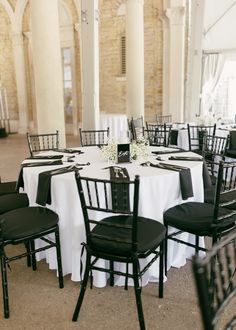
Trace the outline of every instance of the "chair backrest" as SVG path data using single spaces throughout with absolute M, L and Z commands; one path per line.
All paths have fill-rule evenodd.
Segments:
M 143 117 L 141 116 L 142 117 L 134 118 L 133 117 L 129 120 L 128 121 L 128 125 L 131 135 L 131 140 L 137 140 L 137 138 L 143 136 L 144 125 L 143 121 Z
M 203 143 L 202 154 L 207 156 L 208 155 L 219 156 L 220 158 L 219 160 L 224 159 L 225 152 L 229 142 L 229 137 L 224 137 L 208 135 L 205 135 L 203 139 Z
M 203 144 L 203 140 L 205 135 L 215 136 L 216 127 L 216 123 L 215 125 L 207 126 L 198 126 L 194 125 L 194 126 L 187 124 L 188 133 L 189 145 L 189 150 L 193 150 L 195 149 L 202 150 Z
M 146 129 L 144 132 L 145 136 L 146 135 L 150 145 L 153 146 L 165 146 L 165 147 L 169 145 L 169 141 L 170 135 L 171 125 L 164 124 L 162 125 L 150 124 L 146 123 Z
M 107 224 L 107 226 L 115 228 L 118 230 L 123 230 L 128 231 L 129 240 L 125 239 L 124 242 L 120 239 L 119 243 L 130 244 L 132 251 L 136 251 L 137 247 L 137 222 L 138 210 L 139 188 L 139 177 L 136 175 L 134 181 L 119 182 L 115 182 L 112 180 L 104 180 L 85 177 L 81 177 L 77 171 L 76 176 L 77 185 L 84 217 L 86 231 L 87 245 L 91 244 L 91 239 L 93 236 L 102 240 L 108 241 L 112 241 L 115 239 L 105 234 L 98 237 L 91 232 L 91 226 L 94 227 L 94 225 L 100 226 L 106 226 L 104 222 L 101 223 L 98 219 L 105 218 L 104 213 L 106 213 L 110 216 L 119 214 L 128 215 L 130 220 L 127 222 L 111 225 L 111 223 Z M 129 203 L 129 196 L 133 195 L 133 202 Z M 122 199 L 122 203 L 117 203 L 117 199 Z M 119 204 L 123 207 L 117 206 Z
M 213 229 L 216 231 L 221 230 L 223 223 L 225 228 L 226 228 L 228 224 L 228 230 L 232 230 L 232 225 L 236 230 L 235 219 L 236 215 L 236 211 L 233 206 L 231 210 L 230 206 L 236 204 L 236 163 L 228 163 L 221 161 L 218 164 L 218 174 L 216 184 L 214 204 L 214 212 Z M 227 206 L 227 212 L 224 214 L 219 212 L 220 208 L 224 207 Z
M 195 256 L 193 259 L 193 269 L 199 302 L 204 328 L 206 330 L 213 330 L 217 322 L 224 313 L 225 308 L 235 296 L 236 292 L 236 232 L 235 232 L 214 246 L 212 250 L 203 259 Z M 233 329 L 236 324 L 236 314 L 228 321 L 226 321 L 227 325 L 224 329 Z
M 32 134 L 28 133 L 26 134 L 27 138 L 28 145 L 30 153 L 30 154 L 33 158 L 34 153 L 37 153 L 41 151 L 54 150 L 58 149 L 59 147 L 59 134 L 57 130 L 55 133 L 41 134 Z
M 109 134 L 109 128 L 108 128 L 105 130 L 83 130 L 80 128 L 79 127 L 80 140 L 81 146 L 101 146 L 106 145 L 108 144 Z
M 203 139 L 202 155 L 205 160 L 206 163 L 208 168 L 212 174 L 213 175 L 214 175 L 218 172 L 218 168 L 217 163 L 219 163 L 219 161 L 224 160 L 225 156 L 226 149 L 228 145 L 229 141 L 229 137 L 221 137 L 217 136 L 205 135 Z
M 162 124 L 172 123 L 172 115 L 170 114 L 168 115 L 156 115 L 156 118 L 157 124 L 161 124 L 164 125 Z

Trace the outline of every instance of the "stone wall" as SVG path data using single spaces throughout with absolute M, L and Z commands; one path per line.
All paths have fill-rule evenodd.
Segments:
M 100 110 L 115 113 L 126 113 L 126 76 L 121 74 L 121 36 L 125 35 L 125 6 L 126 0 L 100 0 L 99 19 L 99 24 L 100 70 Z M 162 51 L 163 47 L 162 30 L 162 24 L 157 15 L 162 11 L 162 0 L 144 0 L 144 40 L 145 50 L 144 54 L 145 60 L 145 115 L 148 116 L 155 113 L 161 113 L 162 105 Z M 13 54 L 11 39 L 11 27 L 9 17 L 0 3 L 0 72 L 3 84 L 7 88 L 9 103 L 10 119 L 17 119 L 18 115 L 17 96 L 15 78 Z M 82 104 L 81 91 L 80 48 L 79 35 L 75 30 L 74 34 L 75 44 L 75 63 L 76 87 L 79 121 L 81 118 Z M 28 55 L 28 38 L 24 34 L 27 85 L 29 114 L 30 121 L 33 117 L 33 111 L 32 88 L 30 68 L 30 63 Z M 65 2 L 71 13 L 73 24 L 78 23 L 79 19 L 75 9 L 73 0 L 66 0 Z M 29 7 L 27 4 L 22 23 L 22 32 L 29 32 Z M 16 2 L 15 0 L 8 1 L 14 10 Z
M 1 82 L 2 86 L 6 88 L 8 99 L 8 103 L 9 115 L 12 120 L 18 119 L 17 93 L 16 88 L 16 84 L 14 70 L 14 59 L 12 46 L 11 35 L 11 23 L 7 13 L 0 4 L 0 68 Z
M 126 0 L 104 0 L 100 2 L 100 93 L 100 111 L 119 113 L 125 113 L 126 109 L 126 84 L 125 75 L 121 76 L 121 36 L 125 34 L 125 18 L 121 6 L 125 4 Z M 161 113 L 162 105 L 162 47 L 163 43 L 162 34 L 162 24 L 158 17 L 158 13 L 162 11 L 162 0 L 144 0 L 144 48 L 145 66 L 144 70 L 145 78 L 145 115 L 149 116 L 153 113 Z

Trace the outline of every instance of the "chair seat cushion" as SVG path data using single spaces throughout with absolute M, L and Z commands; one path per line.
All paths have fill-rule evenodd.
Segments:
M 205 203 L 190 202 L 188 203 L 181 204 L 167 210 L 164 214 L 164 224 L 178 229 L 184 231 L 197 235 L 202 236 L 211 236 L 214 227 L 213 225 L 213 221 L 214 205 Z M 217 227 L 221 230 L 225 230 L 234 225 L 236 220 L 236 215 L 235 215 L 228 218 L 218 222 Z M 231 213 L 231 210 L 224 208 L 219 208 L 219 216 L 225 216 Z
M 16 240 L 25 237 L 33 236 L 38 234 L 41 232 L 48 230 L 53 227 L 58 223 L 58 215 L 54 212 L 46 208 L 40 207 L 25 207 L 27 208 L 22 208 L 10 211 L 2 215 L 1 215 L 0 219 L 2 231 L 2 236 L 4 240 Z
M 16 193 L 16 181 L 11 181 L 13 182 L 8 182 L 0 183 L 0 196 L 3 195 L 7 194 Z
M 2 214 L 12 210 L 17 209 L 24 207 L 26 207 L 29 205 L 29 201 L 26 193 L 15 193 L 13 194 L 8 194 L 0 196 L 0 214 Z
M 129 254 L 131 251 L 132 247 L 130 243 L 129 244 L 118 241 L 121 240 L 126 240 L 131 241 L 131 231 L 123 228 L 117 228 L 99 225 L 95 226 L 91 233 L 91 238 L 92 248 L 106 253 L 123 256 Z M 166 230 L 163 224 L 157 221 L 147 218 L 142 217 L 138 217 L 137 228 L 137 253 L 144 253 L 156 247 L 158 247 L 165 237 Z M 101 223 L 107 223 L 127 225 L 131 225 L 132 217 L 124 215 L 119 215 L 117 216 L 112 216 L 101 220 Z M 93 234 L 99 235 L 102 237 L 113 239 L 114 240 L 109 240 L 102 238 L 93 237 Z
M 236 149 L 228 149 L 227 151 L 226 149 L 225 156 L 227 157 L 236 158 Z

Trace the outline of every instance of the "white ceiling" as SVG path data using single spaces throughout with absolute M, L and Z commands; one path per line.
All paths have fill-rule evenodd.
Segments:
M 225 49 L 236 49 L 236 0 L 205 0 L 204 21 L 203 50 Z

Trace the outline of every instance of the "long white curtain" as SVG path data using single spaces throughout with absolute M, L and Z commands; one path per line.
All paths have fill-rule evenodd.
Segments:
M 201 107 L 201 116 L 207 116 L 212 115 L 212 107 L 214 99 L 216 88 L 223 70 L 224 65 L 225 61 L 225 55 L 223 54 L 204 54 L 203 60 L 202 77 L 202 84 Z

